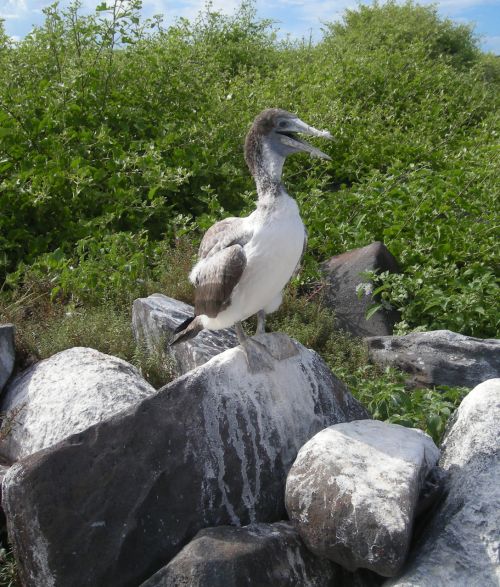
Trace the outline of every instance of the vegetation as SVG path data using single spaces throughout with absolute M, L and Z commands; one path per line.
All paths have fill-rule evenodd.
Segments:
M 55 4 L 45 9 L 45 23 L 17 44 L 0 31 L 0 235 L 0 319 L 16 322 L 21 359 L 26 362 L 76 344 L 88 344 L 136 363 L 158 385 L 168 380 L 169 372 L 153 373 L 151 363 L 133 344 L 129 327 L 130 303 L 135 297 L 158 291 L 189 301 L 192 292 L 186 278 L 201 232 L 224 215 L 246 213 L 254 204 L 254 186 L 243 161 L 242 140 L 254 116 L 265 107 L 279 106 L 295 112 L 315 126 L 329 129 L 334 136 L 329 165 L 297 156 L 286 163 L 285 181 L 300 205 L 310 236 L 304 270 L 272 324 L 318 350 L 378 417 L 425 428 L 437 439 L 449 414 L 464 392 L 460 390 L 405 391 L 401 375 L 369 366 L 361 344 L 333 330 L 332 314 L 317 301 L 318 263 L 329 256 L 382 239 L 402 264 L 402 275 L 373 275 L 382 300 L 403 313 L 397 331 L 444 328 L 475 336 L 498 336 L 500 328 L 498 254 L 500 60 L 481 52 L 471 28 L 438 18 L 435 8 L 390 2 L 345 12 L 343 22 L 327 24 L 319 43 L 279 41 L 271 23 L 257 18 L 252 2 L 245 2 L 230 18 L 206 9 L 194 24 L 183 19 L 165 29 L 160 19 L 142 20 L 139 0 L 107 0 L 91 15 L 82 15 L 78 1 L 63 10 Z
M 22 587 L 18 577 L 17 572 L 16 562 L 11 551 L 0 546 L 0 587 Z
M 304 269 L 287 293 L 284 304 L 268 323 L 316 349 L 376 418 L 422 428 L 439 441 L 447 419 L 467 390 L 442 388 L 408 391 L 402 373 L 369 365 L 362 343 L 334 329 L 332 313 L 321 304 L 318 264 L 329 256 L 382 239 L 401 264 L 402 275 L 373 275 L 382 304 L 398 308 L 403 316 L 397 331 L 444 328 L 481 337 L 500 335 L 498 266 L 500 158 L 499 153 L 500 59 L 481 52 L 471 28 L 439 18 L 435 8 L 391 1 L 346 11 L 342 22 L 327 24 L 320 42 L 278 40 L 272 23 L 257 18 L 252 1 L 245 1 L 232 17 L 217 14 L 208 7 L 193 24 L 183 19 L 166 29 L 159 18 L 147 21 L 140 17 L 141 0 L 106 0 L 93 15 L 82 15 L 79 1 L 62 10 L 57 4 L 44 9 L 45 23 L 20 42 L 11 42 L 0 24 L 0 319 L 17 324 L 18 368 L 70 346 L 87 345 L 132 361 L 158 387 L 171 379 L 171 366 L 137 348 L 130 333 L 130 306 L 133 299 L 157 291 L 190 302 L 192 293 L 187 277 L 202 231 L 224 216 L 248 212 L 254 202 L 254 186 L 243 161 L 242 140 L 254 116 L 265 107 L 278 106 L 295 112 L 313 125 L 332 131 L 331 163 L 318 163 L 298 156 L 287 161 L 284 179 L 299 203 L 310 237 Z M 0 550 L 0 585 L 16 586 L 15 565 L 11 554 Z

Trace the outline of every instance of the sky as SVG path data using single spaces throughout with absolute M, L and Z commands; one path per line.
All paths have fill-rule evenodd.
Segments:
M 339 20 L 345 8 L 355 8 L 358 4 L 357 0 L 256 0 L 256 6 L 259 17 L 273 20 L 282 35 L 320 39 L 322 23 Z M 482 48 L 500 55 L 500 0 L 419 0 L 420 4 L 435 4 L 440 14 L 459 23 L 473 23 Z M 26 35 L 35 24 L 40 24 L 43 20 L 42 8 L 52 3 L 42 0 L 0 0 L 0 19 L 4 19 L 6 32 L 15 39 L 19 39 Z M 143 15 L 164 14 L 164 24 L 172 24 L 177 17 L 195 18 L 205 4 L 205 0 L 143 0 Z M 239 0 L 212 0 L 213 9 L 230 14 L 239 4 Z M 103 0 L 83 0 L 83 7 L 88 10 L 92 10 Z M 60 0 L 60 6 L 68 5 L 68 0 Z M 362 4 L 370 4 L 372 0 L 362 0 Z

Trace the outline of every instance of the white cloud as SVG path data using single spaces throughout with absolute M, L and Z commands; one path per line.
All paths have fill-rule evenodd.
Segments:
M 492 52 L 497 55 L 500 55 L 500 35 L 495 35 L 493 36 L 486 36 L 482 38 L 482 45 L 485 50 Z
M 17 19 L 21 18 L 27 14 L 28 10 L 26 0 L 0 0 L 0 18 L 7 20 L 12 19 Z
M 207 4 L 206 0 L 144 0 L 143 5 L 144 11 L 147 15 L 160 14 L 164 15 L 167 21 L 171 22 L 177 18 L 186 18 L 190 20 L 194 20 Z M 221 12 L 225 14 L 231 14 L 237 9 L 240 4 L 240 0 L 213 0 L 211 9 L 217 12 Z
M 313 35 L 313 39 L 319 39 L 322 23 L 340 20 L 346 9 L 354 9 L 360 4 L 371 4 L 374 0 L 256 0 L 257 13 L 262 18 L 268 18 L 277 23 L 280 36 L 291 35 L 297 37 Z M 497 32 L 482 14 L 482 7 L 487 12 L 488 7 L 497 6 L 500 0 L 417 0 L 422 4 L 436 4 L 440 14 L 452 18 L 458 22 L 477 21 L 479 31 L 489 36 L 492 40 L 484 40 L 483 44 L 487 49 L 491 46 L 497 51 Z M 0 0 L 0 18 L 6 19 L 6 27 L 10 35 L 24 36 L 30 24 L 41 22 L 43 18 L 39 10 L 52 0 Z M 143 0 L 143 14 L 149 18 L 154 14 L 163 14 L 166 24 L 172 24 L 179 16 L 193 20 L 206 6 L 206 0 Z M 233 13 L 240 4 L 240 0 L 213 0 L 211 9 L 227 14 Z M 82 0 L 83 12 L 93 12 L 101 0 Z M 60 0 L 60 7 L 67 6 L 71 0 Z

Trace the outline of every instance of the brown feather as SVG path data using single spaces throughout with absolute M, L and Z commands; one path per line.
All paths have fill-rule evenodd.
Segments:
M 201 274 L 197 277 L 195 295 L 195 315 L 205 314 L 210 317 L 216 317 L 220 311 L 224 310 L 229 304 L 232 291 L 238 282 L 246 266 L 246 257 L 242 245 L 236 244 L 222 250 L 215 254 L 209 259 Z
M 232 244 L 245 244 L 250 239 L 243 239 L 244 235 L 240 228 L 243 221 L 241 218 L 230 217 L 218 222 L 208 229 L 201 241 L 198 254 L 200 259 L 205 258 Z

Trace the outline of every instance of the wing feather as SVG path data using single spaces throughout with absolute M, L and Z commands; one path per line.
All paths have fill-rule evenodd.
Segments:
M 203 238 L 200 245 L 198 254 L 200 259 L 212 256 L 221 250 L 234 244 L 244 245 L 249 241 L 252 235 L 252 231 L 247 228 L 248 225 L 247 218 L 242 218 L 230 217 L 218 222 L 208 229 Z
M 253 232 L 249 226 L 248 218 L 226 218 L 212 226 L 206 233 L 201 242 L 199 250 L 199 260 L 191 272 L 190 278 L 195 287 L 195 315 L 205 314 L 210 317 L 214 317 L 228 306 L 232 292 L 239 280 L 245 268 L 247 262 L 245 252 L 243 247 L 252 237 Z
M 209 258 L 201 261 L 196 277 L 195 288 L 195 315 L 205 314 L 210 317 L 215 317 L 228 306 L 232 292 L 239 280 L 246 266 L 246 256 L 242 246 L 237 243 L 214 254 Z

